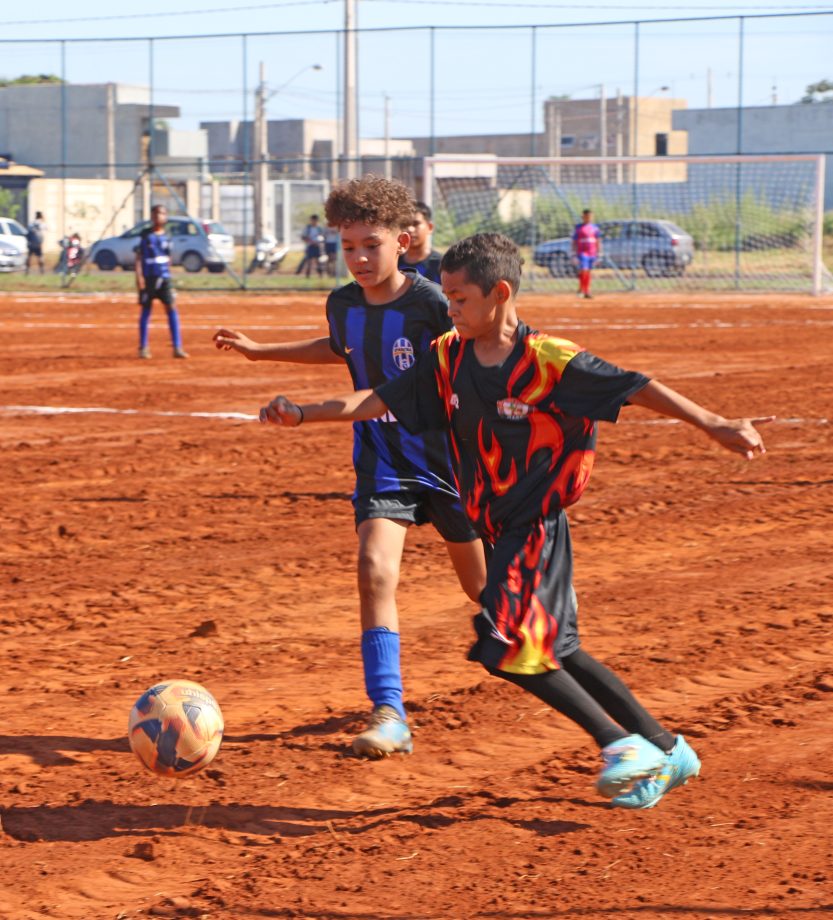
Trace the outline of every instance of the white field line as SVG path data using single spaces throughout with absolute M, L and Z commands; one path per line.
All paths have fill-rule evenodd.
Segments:
M 240 412 L 195 412 L 152 410 L 122 409 L 105 407 L 66 407 L 23 405 L 0 405 L 0 413 L 14 415 L 105 414 L 156 417 L 178 417 L 249 421 L 258 420 L 259 416 Z M 777 418 L 770 424 L 793 425 L 818 425 L 822 426 L 830 424 L 830 420 L 824 417 L 814 418 Z M 619 424 L 648 425 L 673 425 L 682 424 L 679 420 L 666 418 L 650 419 L 626 419 L 620 419 Z
M 683 323 L 667 322 L 630 322 L 626 320 L 613 323 L 604 320 L 574 321 L 563 317 L 558 324 L 559 330 L 594 330 L 601 329 L 613 331 L 643 330 L 708 329 L 729 329 L 775 327 L 833 327 L 833 320 L 814 320 L 769 322 L 764 319 L 758 322 L 743 322 L 733 323 L 720 320 Z M 0 328 L 21 329 L 95 329 L 133 330 L 136 325 L 135 321 L 118 323 L 102 323 L 79 321 L 67 321 L 27 320 L 24 315 L 13 320 L 0 320 Z M 299 330 L 303 331 L 326 330 L 326 323 L 290 324 L 267 323 L 242 323 L 247 330 L 270 331 Z M 217 323 L 188 323 L 185 330 L 214 331 L 224 322 L 218 319 Z M 159 317 L 160 327 L 164 317 Z
M 179 417 L 253 421 L 258 419 L 258 416 L 239 412 L 198 412 L 122 409 L 103 407 L 66 407 L 44 406 L 10 405 L 0 407 L 0 412 L 12 415 L 22 415 L 99 414 L 164 417 Z
M 56 329 L 133 329 L 137 326 L 135 322 L 125 323 L 58 322 L 48 322 L 20 321 L 12 322 L 0 321 L 0 328 Z M 317 330 L 326 328 L 325 324 L 246 325 L 246 329 L 267 330 Z M 194 324 L 188 323 L 187 330 L 217 330 L 217 324 Z

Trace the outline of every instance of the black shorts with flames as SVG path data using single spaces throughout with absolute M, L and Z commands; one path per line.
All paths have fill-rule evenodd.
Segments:
M 487 582 L 481 598 L 483 609 L 473 620 L 478 639 L 469 652 L 469 660 L 478 661 L 488 668 L 519 674 L 535 674 L 558 669 L 560 660 L 576 651 L 579 646 L 576 597 L 572 583 L 572 550 L 567 518 L 563 511 L 556 516 L 536 520 L 529 527 L 504 533 L 495 544 L 488 563 Z

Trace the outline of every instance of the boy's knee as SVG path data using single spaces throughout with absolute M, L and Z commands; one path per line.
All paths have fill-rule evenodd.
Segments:
M 398 580 L 398 567 L 395 561 L 390 559 L 384 552 L 364 549 L 360 552 L 358 560 L 358 585 L 360 594 L 364 597 L 384 595 L 395 592 Z

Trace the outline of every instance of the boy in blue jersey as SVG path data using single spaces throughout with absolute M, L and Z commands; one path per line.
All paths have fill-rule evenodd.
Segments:
M 312 404 L 296 405 L 281 395 L 260 411 L 260 420 L 294 428 L 303 422 L 368 420 L 394 411 L 404 427 L 413 433 L 442 426 L 448 428 L 460 487 L 470 519 L 492 546 L 481 610 L 474 620 L 477 639 L 468 655 L 493 674 L 521 687 L 581 726 L 598 743 L 604 763 L 596 784 L 598 791 L 622 808 L 652 808 L 670 791 L 698 775 L 701 761 L 681 735 L 675 736 L 643 707 L 619 677 L 581 647 L 572 577 L 572 550 L 565 508 L 577 501 L 587 485 L 594 464 L 597 421 L 614 421 L 629 402 L 698 427 L 723 447 L 751 459 L 765 449 L 757 427 L 772 417 L 726 419 L 638 372 L 621 370 L 568 341 L 531 330 L 516 315 L 515 298 L 520 282 L 522 260 L 517 246 L 504 235 L 487 233 L 456 242 L 442 258 L 442 279 L 455 329 L 439 337 L 408 372 L 377 387 Z
M 404 270 L 413 270 L 429 280 L 440 284 L 440 265 L 442 257 L 441 253 L 432 248 L 432 235 L 434 227 L 431 209 L 425 202 L 417 201 L 415 205 L 414 217 L 407 227 L 410 240 L 407 250 L 399 257 L 399 269 Z
M 353 457 L 357 483 L 353 498 L 359 546 L 358 573 L 362 635 L 361 647 L 367 693 L 374 707 L 367 729 L 355 738 L 352 749 L 361 756 L 376 757 L 413 750 L 403 702 L 398 615 L 395 596 L 406 532 L 409 525 L 431 522 L 442 536 L 463 589 L 476 602 L 485 583 L 484 551 L 462 508 L 451 468 L 447 438 L 441 429 L 410 435 L 390 413 L 381 418 L 355 423 Z M 431 341 L 451 328 L 446 302 L 439 288 L 415 272 L 401 272 L 396 261 L 408 249 L 409 235 L 402 229 L 413 221 L 414 203 L 405 185 L 367 175 L 334 189 L 326 203 L 327 223 L 339 229 L 344 260 L 355 281 L 332 292 L 327 301 L 328 337 L 292 343 L 261 344 L 233 330 L 221 329 L 213 337 L 218 348 L 235 350 L 252 360 L 347 364 L 355 389 L 374 387 L 399 376 L 429 347 Z
M 149 330 L 153 299 L 159 299 L 166 308 L 174 358 L 188 358 L 182 347 L 179 318 L 175 303 L 175 294 L 171 280 L 171 244 L 165 230 L 168 217 L 167 209 L 162 205 L 155 205 L 151 211 L 151 226 L 142 231 L 139 243 L 135 250 L 135 274 L 141 309 L 139 325 L 139 358 L 150 359 Z

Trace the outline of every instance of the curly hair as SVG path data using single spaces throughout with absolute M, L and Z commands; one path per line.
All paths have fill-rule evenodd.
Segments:
M 369 174 L 342 184 L 332 190 L 325 203 L 325 212 L 328 224 L 334 228 L 356 223 L 364 223 L 374 226 L 383 226 L 393 230 L 400 230 L 412 224 L 415 207 L 412 195 L 408 188 L 401 183 Z
M 442 259 L 441 270 L 449 273 L 464 269 L 469 282 L 479 287 L 484 295 L 488 294 L 499 280 L 505 280 L 510 284 L 513 294 L 517 294 L 520 284 L 522 268 L 524 261 L 516 244 L 506 236 L 498 233 L 480 233 L 458 241 L 449 248 Z

